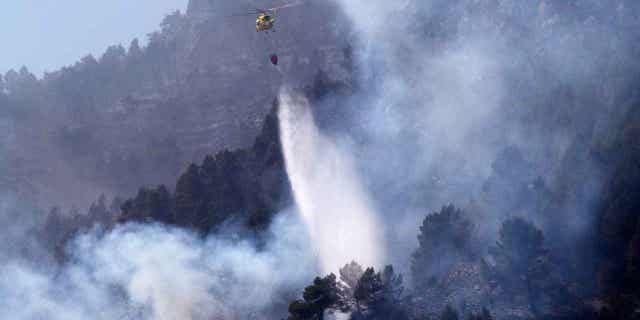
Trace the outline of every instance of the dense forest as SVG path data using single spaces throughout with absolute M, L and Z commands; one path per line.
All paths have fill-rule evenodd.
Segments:
M 640 4 L 629 0 L 601 1 L 407 1 L 402 6 L 381 1 L 309 3 L 325 20 L 301 6 L 283 28 L 297 29 L 281 36 L 283 59 L 294 61 L 276 74 L 260 53 L 234 54 L 233 50 L 256 48 L 259 38 L 237 39 L 227 52 L 221 46 L 241 24 L 211 35 L 216 19 L 207 9 L 233 9 L 237 6 L 192 0 L 186 14 L 170 14 L 143 48 L 134 40 L 129 47 L 111 46 L 99 60 L 88 55 L 76 64 L 36 79 L 26 68 L 3 75 L 0 105 L 4 131 L 1 191 L 26 206 L 5 205 L 0 222 L 22 226 L 9 229 L 0 239 L 21 243 L 0 254 L 0 259 L 39 262 L 46 265 L 55 290 L 90 291 L 77 283 L 77 270 L 90 265 L 87 277 L 101 285 L 98 297 L 124 301 L 127 319 L 177 319 L 186 314 L 193 319 L 443 319 L 640 319 L 640 108 Z M 319 135 L 346 151 L 378 217 L 382 242 L 371 244 L 388 252 L 381 265 L 360 265 L 358 254 L 330 273 L 315 267 L 317 241 L 303 202 L 322 198 L 302 198 L 283 141 L 283 108 L 291 108 L 287 94 L 307 100 Z M 108 243 L 125 253 L 140 236 L 173 254 L 182 242 L 199 251 L 183 270 L 208 270 L 220 277 L 212 283 L 201 273 L 191 282 L 209 288 L 178 286 L 168 304 L 180 310 L 161 309 L 176 274 L 162 274 L 163 287 L 110 279 L 122 265 L 102 275 L 103 266 L 88 260 L 109 258 Z M 97 313 L 100 320 L 111 318 L 98 302 L 79 299 L 72 304 L 82 305 L 70 320 Z M 310 237 L 300 241 L 281 221 L 301 215 Z M 340 170 L 319 171 L 337 189 Z M 318 156 L 333 151 L 309 149 L 311 162 L 336 159 Z M 0 293 L 14 294 L 12 279 L 0 280 Z M 17 319 L 38 319 L 52 310 L 45 307 Z M 207 298 L 193 306 L 182 301 L 204 291 Z M 142 287 L 154 292 L 136 300 Z M 150 262 L 172 266 L 171 258 Z M 20 304 L 10 301 L 3 305 L 9 310 Z M 18 212 L 33 212 L 33 217 L 18 217 Z M 324 163 L 306 163 L 311 171 Z M 300 28 L 300 20 L 317 19 Z M 240 262 L 229 258 L 241 250 Z M 281 85 L 291 87 L 289 92 L 278 91 Z M 180 240 L 166 242 L 165 234 Z M 387 20 L 379 24 L 380 11 Z M 77 209 L 89 201 L 88 210 Z

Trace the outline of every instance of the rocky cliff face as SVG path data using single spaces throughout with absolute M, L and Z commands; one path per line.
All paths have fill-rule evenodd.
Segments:
M 268 34 L 254 32 L 254 16 L 229 16 L 252 9 L 230 1 L 213 4 L 208 1 L 193 0 L 189 4 L 186 14 L 176 13 L 167 16 L 158 31 L 150 34 L 148 46 L 142 47 L 134 40 L 127 50 L 121 46 L 110 47 L 101 58 L 86 57 L 74 65 L 46 75 L 43 79 L 37 80 L 25 68 L 19 72 L 9 72 L 4 78 L 1 102 L 7 111 L 2 117 L 8 131 L 4 164 L 9 183 L 4 185 L 18 185 L 18 191 L 43 206 L 57 204 L 67 207 L 74 205 L 84 207 L 101 193 L 129 195 L 142 185 L 173 182 L 188 163 L 201 161 L 204 156 L 226 148 L 231 149 L 248 146 L 256 135 L 268 110 L 281 85 L 285 84 L 301 87 L 310 82 L 318 70 L 330 70 L 333 77 L 347 77 L 344 49 L 346 42 L 342 19 L 336 8 L 326 4 L 307 4 L 279 12 L 277 32 Z M 280 66 L 270 65 L 269 56 L 274 53 L 280 56 Z

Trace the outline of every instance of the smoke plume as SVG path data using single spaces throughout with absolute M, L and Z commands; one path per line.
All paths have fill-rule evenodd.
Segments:
M 308 244 L 304 228 L 291 213 L 284 213 L 277 218 L 271 229 L 272 237 L 264 250 L 259 250 L 248 240 L 234 240 L 232 236 L 220 236 L 203 239 L 186 231 L 158 225 L 124 225 L 106 233 L 96 230 L 75 239 L 69 247 L 70 262 L 56 271 L 19 259 L 6 260 L 0 266 L 0 318 L 21 320 L 46 318 L 56 320 L 105 319 L 193 320 L 216 319 L 246 319 L 258 315 L 275 318 L 285 313 L 287 298 L 299 290 L 299 283 L 306 283 L 315 273 L 315 261 L 306 253 Z

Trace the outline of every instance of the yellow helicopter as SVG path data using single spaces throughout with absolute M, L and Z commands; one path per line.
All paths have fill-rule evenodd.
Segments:
M 266 13 L 268 12 L 263 12 L 257 17 L 256 22 L 256 32 L 266 31 L 271 30 L 273 30 L 275 23 L 275 19 L 276 13 L 275 9 L 272 14 Z
M 257 9 L 241 15 L 251 15 L 258 14 L 256 21 L 256 32 L 265 32 L 270 30 L 275 31 L 276 14 L 277 10 L 281 9 L 301 5 L 302 1 L 295 2 L 272 8 L 266 9 Z
M 258 16 L 256 19 L 256 27 L 255 25 L 256 32 L 263 32 L 268 33 L 270 30 L 275 33 L 276 12 L 281 9 L 300 5 L 305 0 L 298 0 L 298 1 L 290 3 L 276 7 L 267 9 L 257 9 L 246 13 L 231 15 L 234 16 L 242 16 L 258 14 Z M 277 66 L 279 59 L 277 53 L 270 54 L 270 60 L 272 64 Z

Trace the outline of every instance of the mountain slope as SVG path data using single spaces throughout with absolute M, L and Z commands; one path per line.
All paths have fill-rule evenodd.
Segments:
M 176 12 L 165 17 L 159 30 L 150 34 L 148 44 L 143 48 L 136 39 L 126 48 L 120 45 L 111 46 L 99 59 L 88 55 L 74 65 L 45 75 L 43 79 L 36 79 L 25 67 L 18 72 L 10 71 L 3 78 L 0 102 L 3 110 L 2 121 L 7 132 L 5 145 L 7 157 L 3 162 L 7 183 L 0 182 L 0 187 L 16 186 L 23 195 L 36 201 L 42 206 L 59 205 L 84 207 L 101 193 L 109 195 L 127 195 L 141 186 L 173 182 L 188 163 L 199 161 L 206 155 L 220 150 L 248 146 L 259 131 L 272 100 L 283 81 L 302 86 L 310 82 L 318 69 L 329 70 L 333 77 L 347 77 L 349 73 L 344 70 L 344 32 L 335 25 L 342 19 L 334 6 L 327 4 L 308 4 L 281 12 L 277 33 L 267 34 L 254 32 L 252 16 L 228 18 L 230 14 L 246 10 L 245 6 L 231 0 L 214 5 L 206 1 L 191 1 L 186 14 Z M 269 63 L 268 56 L 275 52 L 280 56 L 281 65 L 276 68 Z M 64 184 L 65 191 L 54 186 Z

